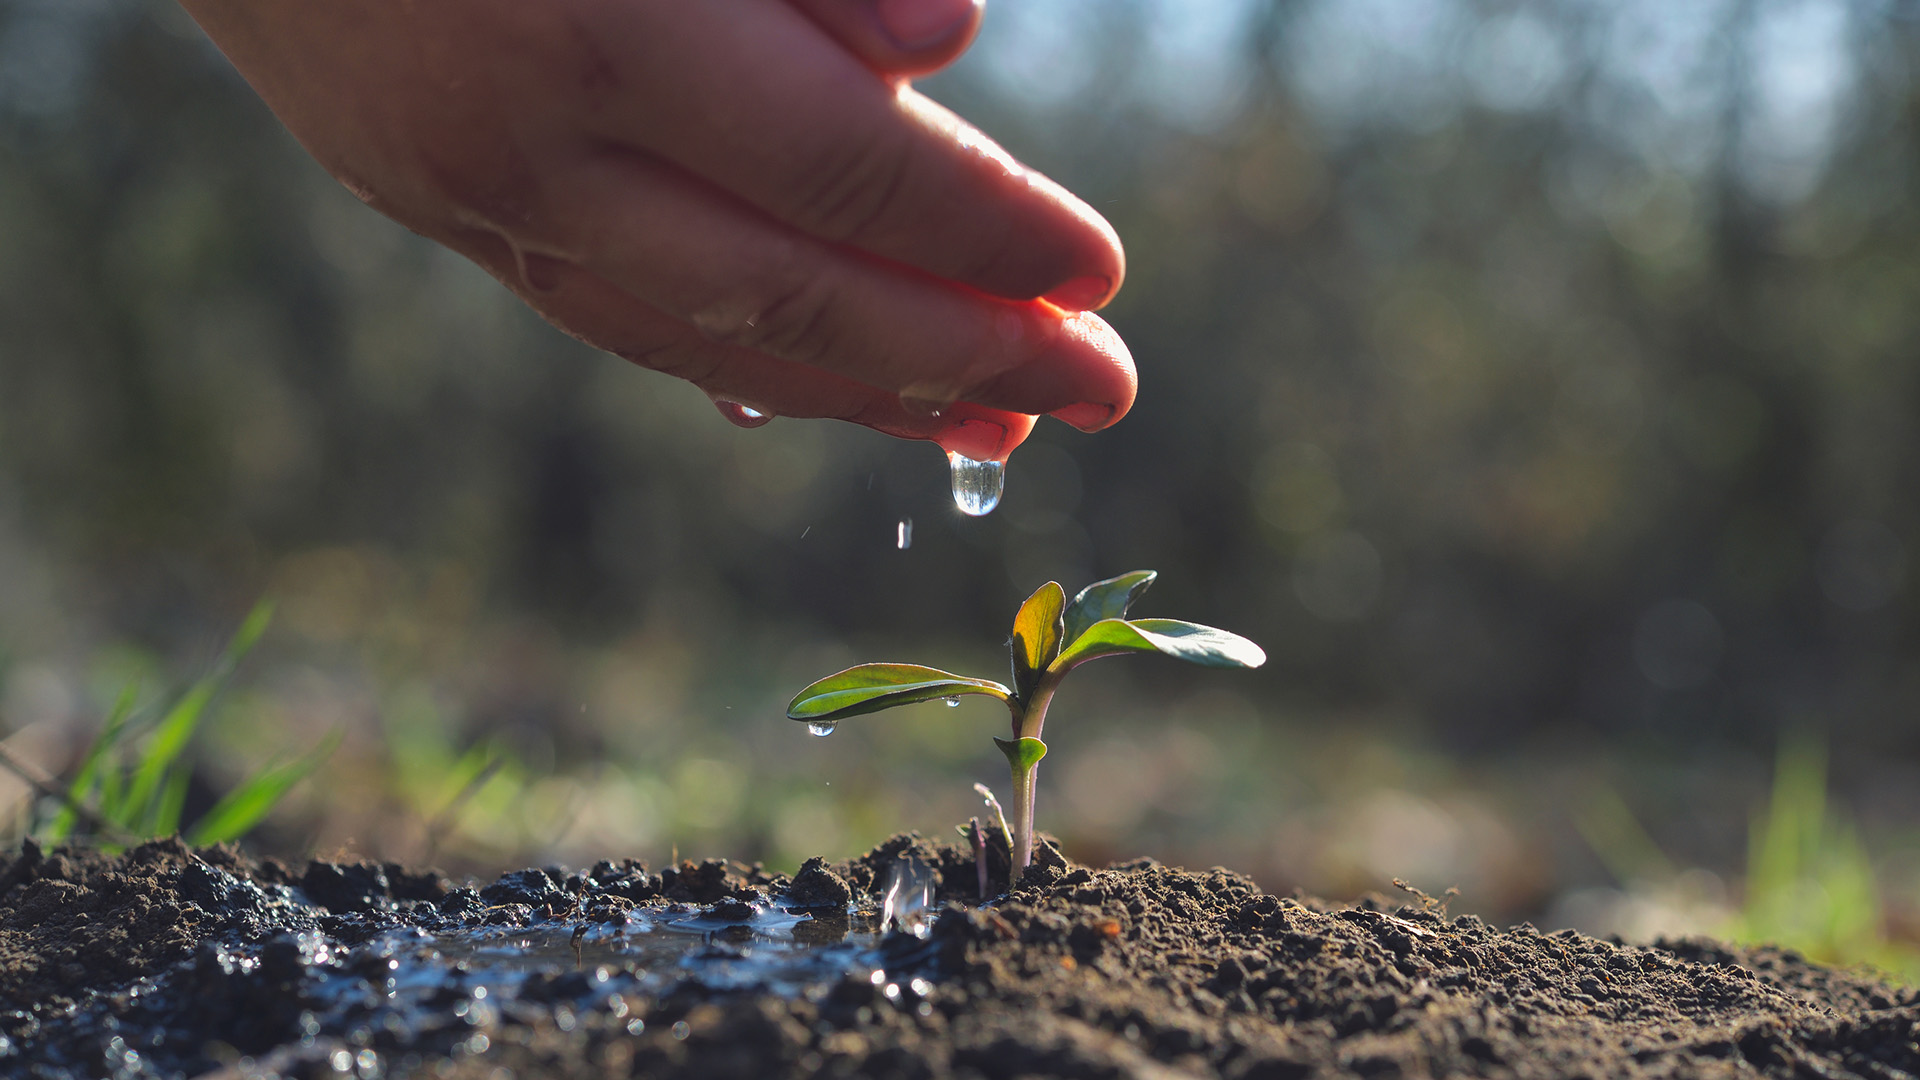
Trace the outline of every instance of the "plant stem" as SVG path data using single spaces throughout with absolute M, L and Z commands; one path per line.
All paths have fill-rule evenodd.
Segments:
M 1037 781 L 1037 763 L 1023 772 L 1013 771 L 1015 831 L 1010 889 L 1017 882 L 1031 862 L 1034 833 L 1034 812 Z M 1057 685 L 1057 676 L 1047 675 L 1041 677 L 1031 696 L 1014 715 L 1014 738 L 1040 738 L 1049 704 Z
M 976 864 L 979 899 L 983 902 L 988 898 L 989 876 L 983 830 L 977 817 L 971 817 L 968 823 L 968 830 Z
M 1037 764 L 1028 768 L 1024 775 L 1017 773 L 1013 775 L 1015 807 L 1015 842 L 1017 850 L 1012 872 L 1013 884 L 1017 882 L 1031 862 L 1033 840 L 1034 804 L 1037 774 Z

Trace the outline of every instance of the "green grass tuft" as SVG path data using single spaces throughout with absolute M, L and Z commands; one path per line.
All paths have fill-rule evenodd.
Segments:
M 271 622 L 273 606 L 264 600 L 251 611 L 214 666 L 150 724 L 141 723 L 136 713 L 137 684 L 127 684 L 66 789 L 64 806 L 36 833 L 43 842 L 60 843 L 87 833 L 105 850 L 118 850 L 130 843 L 178 833 L 192 771 L 181 760 L 215 700 Z M 198 846 L 237 840 L 256 826 L 298 782 L 317 770 L 340 742 L 335 732 L 310 751 L 291 760 L 268 765 L 240 782 L 184 833 L 187 841 Z

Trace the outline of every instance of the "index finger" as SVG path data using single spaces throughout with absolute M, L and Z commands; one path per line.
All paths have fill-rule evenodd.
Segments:
M 641 2 L 577 6 L 574 12 L 586 27 L 571 46 L 594 54 L 584 66 L 605 75 L 581 91 L 589 96 L 590 131 L 610 141 L 651 151 L 802 230 L 1004 298 L 1046 298 L 1074 311 L 1097 308 L 1119 287 L 1125 263 L 1117 235 L 1100 215 L 1045 176 L 1026 168 L 965 121 L 908 87 L 889 85 L 793 7 L 764 0 L 705 0 L 701 3 Z

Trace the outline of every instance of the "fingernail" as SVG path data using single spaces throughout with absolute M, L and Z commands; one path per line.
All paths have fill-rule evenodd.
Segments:
M 1103 275 L 1089 275 L 1070 280 L 1045 294 L 1043 298 L 1053 305 L 1069 311 L 1086 311 L 1094 309 L 1110 293 L 1112 286 L 1111 279 Z
M 908 50 L 920 50 L 940 44 L 971 20 L 978 6 L 978 0 L 878 0 L 878 15 L 883 28 L 899 47 Z
M 1001 456 L 1009 432 L 1003 425 L 979 419 L 967 419 L 940 433 L 935 441 L 944 449 L 978 461 L 998 460 Z
M 1049 415 L 1061 420 L 1085 432 L 1093 432 L 1103 429 L 1111 423 L 1116 411 L 1115 406 L 1088 402 L 1081 402 L 1052 411 Z

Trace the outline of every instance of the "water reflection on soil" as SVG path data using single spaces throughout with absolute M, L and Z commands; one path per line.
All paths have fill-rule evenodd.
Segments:
M 788 910 L 778 895 L 771 902 L 655 905 L 596 921 L 538 917 L 521 926 L 394 921 L 349 944 L 332 934 L 308 930 L 252 945 L 205 943 L 193 958 L 117 993 L 93 994 L 35 1022 L 18 1013 L 0 1032 L 0 1069 L 30 1061 L 26 1075 L 53 1080 L 107 1073 L 121 1078 L 190 1076 L 223 1065 L 238 1073 L 401 1075 L 438 1056 L 476 1056 L 510 1033 L 545 1027 L 565 1033 L 579 1026 L 633 1037 L 659 1030 L 657 1009 L 663 998 L 702 999 L 748 992 L 823 1001 L 836 986 L 853 982 L 904 1008 L 924 997 L 923 979 L 890 978 L 883 968 L 901 960 L 899 945 L 887 948 L 878 913 Z M 666 1032 L 678 1040 L 686 1026 L 669 1018 Z
M 878 964 L 878 923 L 872 916 L 811 916 L 789 913 L 778 906 L 724 904 L 681 912 L 637 909 L 622 922 L 573 926 L 555 924 L 516 928 L 489 927 L 438 934 L 414 930 L 397 931 L 369 944 L 390 954 L 412 978 L 435 987 L 456 976 L 471 984 L 518 983 L 530 975 L 606 969 L 634 974 L 652 991 L 687 978 L 715 990 L 762 989 L 790 996 L 847 974 L 869 972 Z

